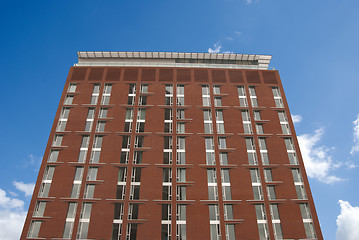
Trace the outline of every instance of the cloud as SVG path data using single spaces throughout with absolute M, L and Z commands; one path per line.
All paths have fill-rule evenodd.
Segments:
M 234 31 L 235 34 L 239 36 L 243 35 L 242 34 L 242 32 L 238 31 Z
M 16 188 L 16 189 L 25 193 L 25 196 L 31 196 L 33 192 L 35 184 L 33 183 L 28 183 L 18 182 L 14 181 L 13 184 Z
M 309 177 L 314 178 L 322 182 L 329 184 L 344 180 L 336 176 L 330 174 L 331 171 L 341 166 L 343 164 L 334 162 L 329 152 L 333 149 L 326 146 L 316 146 L 321 139 L 325 129 L 321 128 L 316 130 L 315 130 L 314 134 L 303 134 L 298 136 L 298 140 L 303 159 L 305 165 L 306 171 Z
M 354 207 L 347 201 L 339 200 L 338 203 L 340 205 L 341 211 L 336 220 L 337 226 L 336 239 L 339 240 L 345 239 L 346 240 L 355 240 L 359 239 L 359 207 Z
M 252 2 L 252 0 L 246 0 L 247 5 L 248 4 L 251 4 Z
M 0 239 L 4 240 L 8 240 L 19 239 L 26 216 L 26 211 L 24 211 L 24 203 L 22 200 L 8 197 L 4 190 L 0 189 Z
M 208 53 L 219 53 L 222 47 L 219 43 L 215 43 L 214 46 L 213 50 L 212 48 L 210 48 L 208 49 Z
M 228 36 L 227 35 L 226 39 L 232 41 L 230 40 L 234 40 L 232 37 Z
M 35 167 L 34 169 L 36 172 L 38 171 L 42 161 L 42 156 L 40 157 L 36 156 L 32 154 L 29 154 L 26 159 L 22 160 L 21 162 L 21 166 L 22 168 Z
M 357 118 L 354 122 L 353 120 L 354 129 L 353 127 L 354 144 L 355 144 L 352 148 L 350 153 L 353 154 L 354 154 L 354 153 L 359 151 L 359 115 L 358 113 Z
M 300 123 L 303 119 L 301 115 L 291 115 L 293 123 Z

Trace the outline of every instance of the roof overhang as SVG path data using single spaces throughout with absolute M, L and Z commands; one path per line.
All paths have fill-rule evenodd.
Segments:
M 239 54 L 231 53 L 198 53 L 164 52 L 89 52 L 78 52 L 78 62 L 74 66 L 133 66 L 156 67 L 187 67 L 210 68 L 227 68 L 250 69 L 268 69 L 269 64 L 272 56 L 268 55 Z

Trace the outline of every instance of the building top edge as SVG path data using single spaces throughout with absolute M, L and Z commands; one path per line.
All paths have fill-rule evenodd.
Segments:
M 254 65 L 264 64 L 268 68 L 272 55 L 241 54 L 231 53 L 196 53 L 174 52 L 111 52 L 89 51 L 77 51 L 78 57 L 78 62 L 81 66 L 81 63 L 98 62 L 99 59 L 102 62 L 114 62 L 122 61 L 120 62 L 135 61 L 148 61 L 155 62 L 159 61 L 163 62 L 166 61 L 174 63 L 192 63 L 221 64 L 225 64 L 244 65 L 242 64 L 256 66 Z
M 220 60 L 224 59 L 233 60 L 255 60 L 264 59 L 269 60 L 273 57 L 270 55 L 244 54 L 230 53 L 202 53 L 168 52 L 122 52 L 84 51 L 77 51 L 78 58 L 107 58 L 142 59 L 176 59 L 180 58 L 189 59 L 215 59 Z

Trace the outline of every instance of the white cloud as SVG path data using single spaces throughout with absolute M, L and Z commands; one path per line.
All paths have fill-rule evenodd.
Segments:
M 303 119 L 301 115 L 291 115 L 293 123 L 300 123 Z
M 252 0 L 246 0 L 247 5 L 248 4 L 252 3 Z
M 28 183 L 18 182 L 14 181 L 13 184 L 16 188 L 17 189 L 20 191 L 24 192 L 25 194 L 25 196 L 31 196 L 33 192 L 35 184 L 33 183 Z
M 227 35 L 226 39 L 232 41 L 230 40 L 234 40 L 232 37 L 228 36 Z
M 354 153 L 359 151 L 359 115 L 358 113 L 357 118 L 354 122 L 353 120 L 354 129 L 353 127 L 354 144 L 355 144 L 352 148 L 350 153 L 353 154 L 354 154 Z
M 337 225 L 336 239 L 339 240 L 355 240 L 359 239 L 359 207 L 354 207 L 347 201 L 339 200 L 338 204 L 340 205 L 341 211 L 340 216 L 339 214 L 336 221 Z
M 239 36 L 243 35 L 241 34 L 243 33 L 239 31 L 235 31 L 234 33 Z
M 9 209 L 19 209 L 23 208 L 24 204 L 25 203 L 21 200 L 15 198 L 11 198 L 6 196 L 7 195 L 5 191 L 1 189 L 0 190 L 0 208 Z
M 5 240 L 10 240 L 19 239 L 25 219 L 26 215 L 26 211 L 24 211 L 24 203 L 22 200 L 8 197 L 4 190 L 0 189 L 0 239 Z
M 303 134 L 298 136 L 300 148 L 307 173 L 309 177 L 317 179 L 322 182 L 329 184 L 344 180 L 336 176 L 330 174 L 330 171 L 341 166 L 341 163 L 335 163 L 332 158 L 329 152 L 333 149 L 323 145 L 319 146 L 317 145 L 321 138 L 324 133 L 324 128 L 319 129 L 315 130 L 314 134 Z
M 219 53 L 222 47 L 219 43 L 215 43 L 214 46 L 213 50 L 212 48 L 210 48 L 208 49 L 208 53 Z

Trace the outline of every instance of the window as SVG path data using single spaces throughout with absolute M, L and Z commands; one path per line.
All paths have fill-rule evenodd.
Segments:
M 229 170 L 227 169 L 221 169 L 222 188 L 223 198 L 223 200 L 231 200 L 231 190 L 230 183 Z
M 254 142 L 253 138 L 246 138 L 246 144 L 247 148 L 248 160 L 250 165 L 258 165 L 258 163 L 256 153 Z
M 138 219 L 139 205 L 138 203 L 131 203 L 129 204 L 128 213 L 128 219 Z
M 220 228 L 219 213 L 219 209 L 217 204 L 212 204 L 210 205 L 209 206 L 210 225 L 210 230 L 211 240 L 219 240 L 221 237 Z
M 282 230 L 279 216 L 278 205 L 276 204 L 270 204 L 270 208 L 272 219 L 274 233 L 275 239 L 283 239 L 282 232 Z
M 170 136 L 164 136 L 164 149 L 167 150 L 171 150 L 172 152 L 172 137 Z
M 135 148 L 141 148 L 143 147 L 144 137 L 145 136 L 136 136 L 135 141 Z
M 185 133 L 185 123 L 181 122 L 177 122 L 177 133 Z
M 256 121 L 260 121 L 261 120 L 261 116 L 260 111 L 256 110 L 253 111 L 254 116 L 254 120 Z
M 183 109 L 177 109 L 177 119 L 185 120 L 183 119 L 185 119 L 185 110 Z
M 211 110 L 207 109 L 205 109 L 204 111 L 203 109 L 204 123 L 204 129 L 206 134 L 212 134 L 213 132 L 212 121 Z
M 45 208 L 46 206 L 46 202 L 44 201 L 37 201 L 35 207 L 33 214 L 33 217 L 43 217 L 44 215 Z
M 234 226 L 236 225 L 232 224 L 225 224 L 226 238 L 226 240 L 235 240 L 235 228 Z
M 91 98 L 90 104 L 92 105 L 96 105 L 98 100 L 100 89 L 100 84 L 94 84 L 93 92 Z
M 148 84 L 141 84 L 141 87 L 140 92 L 143 93 L 148 93 Z
M 256 124 L 256 128 L 257 134 L 264 134 L 263 128 L 263 124 Z
M 282 133 L 287 135 L 291 133 L 290 130 L 286 115 L 284 111 L 279 111 L 278 114 L 279 118 L 282 131 Z
M 220 134 L 225 134 L 225 132 L 224 123 L 219 121 L 217 121 L 217 133 Z
M 59 150 L 50 150 L 49 159 L 48 157 L 48 162 L 57 162 L 58 157 L 59 153 Z
M 132 94 L 136 94 L 136 84 L 129 84 L 129 95 Z
M 140 185 L 132 185 L 131 183 L 130 190 L 130 200 L 138 200 L 141 198 L 139 197 L 140 191 Z
M 228 157 L 227 152 L 220 152 L 219 154 L 220 164 L 223 165 L 228 165 Z
M 241 107 L 246 107 L 248 106 L 247 102 L 245 89 L 244 86 L 238 86 L 238 90 L 239 102 Z
M 272 91 L 274 98 L 275 104 L 277 108 L 282 108 L 284 107 L 280 92 L 278 87 L 272 87 Z
M 76 167 L 73 183 L 73 185 L 70 198 L 74 198 L 75 199 L 79 197 L 80 189 L 83 175 L 84 167 Z
M 94 195 L 95 187 L 95 185 L 93 184 L 86 184 L 84 195 L 84 199 L 92 199 Z
M 105 126 L 106 122 L 104 121 L 98 121 L 97 124 L 96 128 L 96 132 L 104 132 L 105 128 Z
M 177 106 L 184 106 L 184 85 L 177 85 Z
M 125 121 L 124 132 L 132 132 L 132 124 L 134 115 L 133 110 L 133 108 L 127 108 L 126 110 Z
M 253 134 L 252 129 L 250 117 L 249 112 L 248 110 L 245 110 L 241 111 L 242 118 L 244 131 L 245 134 Z
M 139 167 L 136 167 L 132 168 L 131 184 L 132 183 L 140 183 L 141 181 L 141 168 Z
M 294 165 L 298 165 L 298 161 L 297 158 L 296 153 L 293 142 L 291 138 L 284 138 L 287 151 L 290 164 Z
M 53 141 L 52 145 L 53 147 L 57 147 L 61 146 L 62 141 L 63 139 L 63 135 L 55 135 Z
M 172 186 L 170 185 L 163 185 L 162 188 L 162 200 L 171 200 L 172 198 Z
M 139 107 L 137 117 L 136 132 L 144 132 L 145 124 L 146 109 L 140 108 Z
M 107 118 L 108 110 L 108 108 L 100 108 L 99 117 L 100 118 Z
M 276 200 L 276 197 L 275 186 L 267 186 L 267 192 L 269 201 L 270 200 Z
M 312 218 L 309 206 L 307 203 L 300 203 L 299 206 L 300 206 L 300 210 L 302 215 L 304 226 L 307 238 L 316 238 L 316 235 L 312 220 Z
M 64 132 L 66 127 L 67 121 L 69 116 L 70 108 L 63 108 L 59 118 L 58 124 L 56 130 L 58 132 Z
M 84 163 L 86 160 L 87 153 L 89 144 L 90 136 L 86 135 L 82 137 L 82 141 L 79 154 L 78 161 L 80 163 Z
M 95 109 L 93 108 L 89 108 L 88 114 L 87 117 L 84 131 L 89 132 L 92 130 L 93 120 L 94 122 Z
M 135 223 L 128 223 L 127 228 L 126 239 L 129 240 L 136 240 L 137 236 L 137 224 Z
M 220 86 L 218 85 L 214 85 L 213 88 L 213 93 L 216 94 L 220 94 Z
M 266 217 L 265 209 L 263 204 L 258 204 L 254 206 L 256 211 L 258 229 L 259 235 L 259 239 L 261 240 L 265 240 L 269 239 L 269 234 L 267 222 Z
M 70 105 L 74 102 L 73 101 L 74 96 L 72 95 L 66 95 L 64 103 L 64 105 Z
M 102 136 L 95 136 L 92 148 L 92 151 L 90 159 L 90 163 L 99 163 L 101 151 L 101 149 L 103 138 Z
M 265 138 L 258 138 L 260 151 L 262 162 L 263 165 L 269 165 L 269 160 L 268 153 L 266 145 L 266 141 Z
M 265 168 L 264 171 L 265 181 L 267 182 L 271 182 L 273 181 L 271 169 L 269 168 Z
M 134 155 L 133 164 L 141 164 L 142 162 L 143 156 L 143 152 L 141 151 L 134 151 Z
M 212 137 L 206 137 L 205 140 L 206 156 L 206 161 L 207 165 L 215 165 L 215 161 L 214 148 L 214 142 Z
M 210 95 L 209 86 L 207 85 L 203 85 L 202 88 L 202 96 L 203 106 L 211 106 Z
M 89 222 L 91 213 L 92 203 L 83 203 L 80 217 L 78 229 L 77 234 L 77 239 L 87 239 L 87 235 L 89 226 Z
M 178 185 L 177 188 L 177 200 L 186 200 L 186 186 L 184 186 Z
M 258 102 L 256 94 L 255 87 L 251 86 L 252 87 L 249 87 L 250 100 L 251 100 L 252 107 L 258 107 Z
M 66 239 L 71 239 L 73 230 L 74 223 L 76 212 L 77 207 L 77 203 L 69 203 L 66 219 L 63 235 L 63 238 Z
M 128 96 L 127 105 L 135 105 L 136 89 L 136 84 L 129 84 L 129 91 Z
M 172 169 L 170 168 L 164 168 L 163 171 L 163 182 L 166 183 L 171 183 L 172 181 Z
M 171 204 L 162 204 L 162 208 L 161 229 L 161 240 L 167 240 L 171 239 Z
M 30 238 L 37 238 L 38 236 L 41 225 L 42 222 L 40 221 L 31 221 L 27 237 Z
M 297 195 L 298 199 L 307 199 L 307 197 L 306 193 L 302 176 L 300 172 L 300 169 L 296 168 L 293 168 L 292 171 L 292 173 L 296 190 Z
M 67 92 L 72 93 L 76 92 L 77 84 L 75 83 L 70 83 L 68 87 L 68 88 Z
M 174 105 L 173 104 L 173 85 L 171 84 L 167 84 L 165 87 L 165 105 L 170 106 Z
M 177 182 L 186 182 L 186 169 L 184 168 L 177 168 Z
M 222 102 L 221 97 L 215 97 L 214 99 L 215 107 L 221 107 L 222 106 Z
M 224 204 L 224 214 L 225 220 L 232 220 L 234 219 L 233 212 L 233 205 L 229 204 Z
M 219 149 L 226 149 L 227 148 L 226 143 L 226 138 L 224 137 L 219 137 L 218 139 Z
M 86 180 L 89 181 L 96 181 L 98 169 L 97 167 L 89 167 L 88 174 Z

